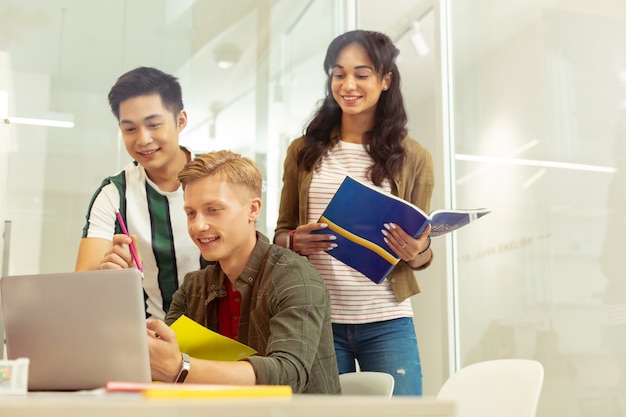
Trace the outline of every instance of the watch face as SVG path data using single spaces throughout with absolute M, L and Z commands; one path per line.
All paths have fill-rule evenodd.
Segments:
M 176 383 L 183 383 L 185 380 L 188 374 L 188 370 L 187 369 L 183 369 L 179 375 L 176 381 Z

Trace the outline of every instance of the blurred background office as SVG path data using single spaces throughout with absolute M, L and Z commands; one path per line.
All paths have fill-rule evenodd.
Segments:
M 105 96 L 120 74 L 137 66 L 155 66 L 180 78 L 189 121 L 181 142 L 199 151 L 228 148 L 255 159 L 264 173 L 264 214 L 257 227 L 271 237 L 275 224 L 285 150 L 290 140 L 299 136 L 324 91 L 323 59 L 328 42 L 341 32 L 356 28 L 380 30 L 392 36 L 401 52 L 398 59 L 409 116 L 409 133 L 430 149 L 435 161 L 437 183 L 431 207 L 489 207 L 493 214 L 451 236 L 432 240 L 436 255 L 432 268 L 417 274 L 423 293 L 412 298 L 423 365 L 425 395 L 434 395 L 451 371 L 474 362 L 503 357 L 536 358 L 546 366 L 546 376 L 538 416 L 613 417 L 626 415 L 626 268 L 624 264 L 626 224 L 625 162 L 626 140 L 626 2 L 619 0 L 228 0 L 0 0 L 0 217 L 0 219 L 3 232 L 0 263 L 3 275 L 72 271 L 90 194 L 105 176 L 122 168 L 129 161 Z

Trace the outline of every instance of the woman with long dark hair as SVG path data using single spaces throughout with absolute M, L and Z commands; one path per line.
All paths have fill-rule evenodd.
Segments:
M 413 313 L 409 297 L 420 292 L 414 273 L 430 265 L 433 256 L 430 248 L 429 227 L 415 239 L 395 224 L 385 223 L 381 231 L 388 245 L 401 260 L 384 281 L 377 285 L 362 274 L 326 253 L 336 247 L 330 234 L 310 232 L 328 226 L 317 221 L 345 176 L 349 175 L 398 196 L 428 212 L 434 183 L 432 158 L 428 150 L 407 135 L 407 118 L 400 86 L 400 76 L 395 60 L 399 52 L 388 36 L 379 32 L 356 30 L 339 35 L 329 45 L 324 62 L 324 70 L 328 76 L 325 98 L 302 136 L 290 144 L 284 164 L 284 173 L 279 215 L 274 241 L 306 256 L 324 278 L 331 297 L 333 332 L 340 373 L 356 371 L 356 361 L 361 370 L 387 372 L 395 377 L 394 395 L 422 395 L 421 367 L 417 341 L 413 324 Z M 364 206 L 354 210 L 368 210 Z

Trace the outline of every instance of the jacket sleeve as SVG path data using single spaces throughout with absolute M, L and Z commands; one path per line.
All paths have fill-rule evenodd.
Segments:
M 319 357 L 334 356 L 334 351 L 330 321 L 330 304 L 327 290 L 322 279 L 312 265 L 304 261 L 285 261 L 283 257 L 280 268 L 274 270 L 272 280 L 272 288 L 269 302 L 271 314 L 267 347 L 262 355 L 246 358 L 253 366 L 257 379 L 257 384 L 282 385 L 290 385 L 295 393 L 299 393 L 311 388 L 310 381 L 320 382 L 317 376 L 331 372 L 331 366 L 324 366 Z
M 274 237 L 280 233 L 291 230 L 298 226 L 299 206 L 299 179 L 300 177 L 297 162 L 297 154 L 303 143 L 303 137 L 295 140 L 289 145 L 283 166 L 283 183 L 281 193 L 279 208 L 279 213 L 276 228 L 274 232 Z
M 189 280 L 185 279 L 182 285 L 178 288 L 174 294 L 167 314 L 164 321 L 169 326 L 175 322 L 181 315 L 185 315 L 189 316 L 187 309 L 187 296 L 189 285 L 188 281 Z

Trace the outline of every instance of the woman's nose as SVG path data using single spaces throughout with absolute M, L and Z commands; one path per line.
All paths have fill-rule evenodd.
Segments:
M 344 88 L 349 89 L 354 89 L 356 85 L 355 78 L 352 76 L 346 76 L 344 80 Z

